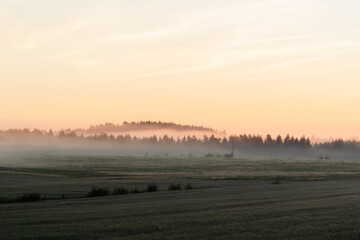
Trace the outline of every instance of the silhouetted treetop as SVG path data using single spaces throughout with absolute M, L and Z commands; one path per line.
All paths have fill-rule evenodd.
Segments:
M 118 133 L 134 131 L 160 130 L 186 131 L 194 131 L 207 132 L 217 134 L 227 134 L 223 131 L 221 132 L 211 128 L 200 126 L 188 125 L 184 125 L 178 124 L 171 122 L 152 121 L 130 122 L 125 121 L 122 125 L 118 124 L 110 123 L 95 125 L 90 126 L 90 128 L 84 131 L 91 133 L 102 132 L 118 132 Z

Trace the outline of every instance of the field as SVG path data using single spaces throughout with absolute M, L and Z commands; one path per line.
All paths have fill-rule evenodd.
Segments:
M 0 161 L 0 197 L 4 203 L 0 204 L 0 239 L 360 239 L 360 190 L 360 161 L 276 159 L 177 158 L 169 157 L 51 156 L 26 155 L 14 158 L 9 161 Z M 156 183 L 160 189 L 155 192 L 97 197 L 90 198 L 86 197 L 92 186 L 112 188 L 123 186 L 128 189 L 146 189 L 148 183 Z M 33 202 L 6 203 L 5 199 L 13 199 L 22 194 L 36 192 L 46 196 L 46 200 Z M 169 184 L 192 184 L 193 190 L 168 191 Z

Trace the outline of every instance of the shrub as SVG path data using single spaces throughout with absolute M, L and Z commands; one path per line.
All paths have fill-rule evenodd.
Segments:
M 182 190 L 182 188 L 180 184 L 170 184 L 168 187 L 169 192 L 170 191 L 177 190 Z
M 35 192 L 33 193 L 27 193 L 21 196 L 15 198 L 14 201 L 15 202 L 27 202 L 38 201 L 42 200 L 41 195 L 40 193 Z
M 158 186 L 154 183 L 150 184 L 147 185 L 147 190 L 145 191 L 150 192 L 156 192 L 158 190 Z
M 280 180 L 280 176 L 277 176 L 273 179 L 272 184 L 280 184 L 281 183 Z
M 128 190 L 123 187 L 116 187 L 118 188 L 114 188 L 113 193 L 113 195 L 121 195 L 128 194 L 129 192 Z
M 13 202 L 11 201 L 13 200 L 7 199 L 9 198 L 0 197 L 0 204 L 9 203 Z
M 140 191 L 136 188 L 133 189 L 129 192 L 133 194 L 140 193 Z
M 87 197 L 94 197 L 101 196 L 105 196 L 109 195 L 109 191 L 108 188 L 102 188 L 93 186 L 91 190 L 88 192 Z
M 188 182 L 185 186 L 185 190 L 189 190 L 193 189 L 193 186 L 189 183 Z

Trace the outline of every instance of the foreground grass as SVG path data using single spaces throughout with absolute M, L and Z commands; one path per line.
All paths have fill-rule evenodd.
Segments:
M 23 156 L 22 159 L 6 166 L 2 166 L 0 161 L 0 173 L 13 173 L 40 176 L 72 178 L 118 178 L 129 179 L 146 178 L 150 179 L 169 178 L 188 178 L 211 179 L 237 179 L 241 180 L 250 179 L 272 179 L 277 176 L 287 180 L 312 180 L 355 179 L 360 177 L 360 161 L 350 160 L 335 160 L 323 159 L 307 160 L 285 159 L 256 159 L 190 158 L 162 157 L 155 158 L 149 157 L 127 157 L 117 156 L 113 157 L 105 156 L 43 156 L 29 157 Z
M 0 167 L 0 202 L 18 196 L 26 192 L 40 192 L 51 199 L 64 197 L 60 200 L 44 201 L 0 205 L 0 239 L 246 239 L 360 239 L 359 205 L 360 199 L 360 161 L 312 160 L 289 160 L 182 158 L 104 157 L 82 156 L 43 156 L 25 159 L 19 166 L 15 164 Z M 105 186 L 110 192 L 98 194 L 96 198 L 84 198 L 89 191 L 89 186 Z M 134 194 L 147 191 L 147 194 Z
M 360 183 L 355 181 L 330 181 L 328 182 L 286 182 L 276 185 L 270 183 L 253 185 L 249 182 L 248 186 L 235 186 L 227 187 L 225 183 L 222 188 L 196 190 L 190 191 L 164 191 L 138 195 L 110 196 L 106 197 L 90 198 L 1 205 L 0 232 L 3 239 L 246 239 L 360 239 L 360 224 L 358 203 L 360 199 L 359 189 Z

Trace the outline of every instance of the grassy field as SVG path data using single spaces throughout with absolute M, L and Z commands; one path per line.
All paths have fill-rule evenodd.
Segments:
M 281 160 L 190 158 L 103 157 L 87 156 L 34 156 L 18 158 L 12 162 L 0 163 L 0 198 L 13 198 L 25 193 L 38 192 L 46 196 L 48 200 L 36 202 L 0 204 L 0 239 L 360 239 L 360 161 L 314 160 Z M 156 183 L 160 190 L 156 192 L 89 198 L 85 197 L 92 186 L 106 187 L 110 189 L 118 187 L 145 189 L 148 183 Z M 193 190 L 167 191 L 169 184 L 184 184 L 191 183 Z M 271 184 L 278 175 L 281 184 Z

